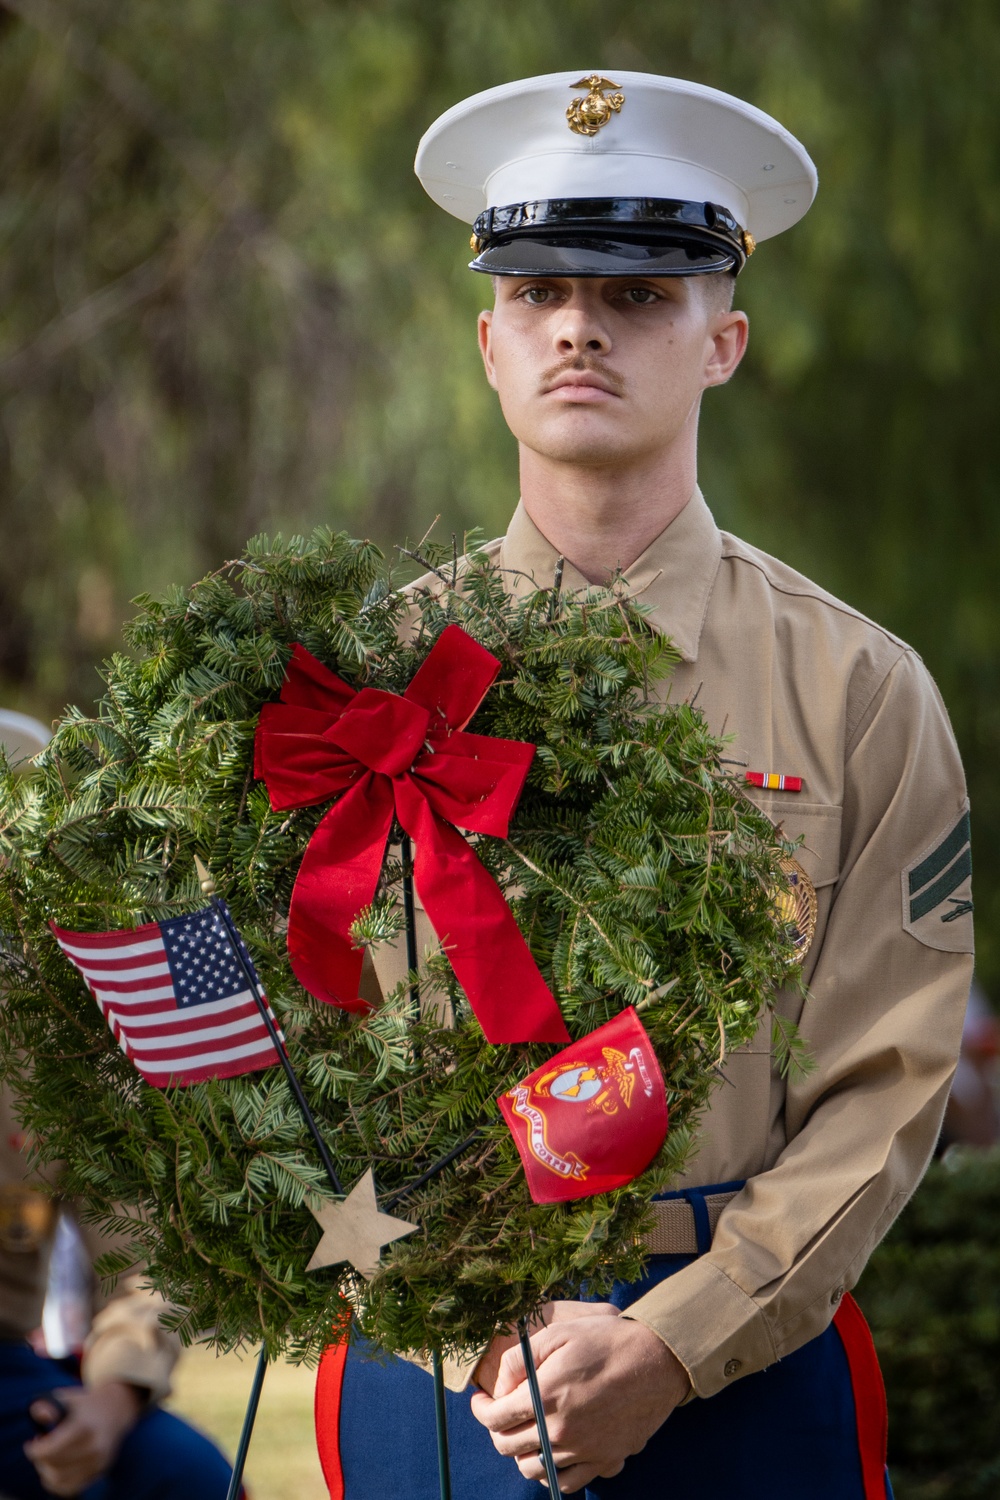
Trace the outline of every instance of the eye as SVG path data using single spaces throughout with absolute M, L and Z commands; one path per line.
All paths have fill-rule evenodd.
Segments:
M 621 296 L 629 305 L 646 306 L 660 300 L 660 295 L 651 288 L 643 286 L 626 287 Z
M 552 288 L 541 285 L 529 285 L 521 290 L 518 294 L 519 298 L 527 301 L 530 305 L 541 306 L 551 300 L 553 293 Z

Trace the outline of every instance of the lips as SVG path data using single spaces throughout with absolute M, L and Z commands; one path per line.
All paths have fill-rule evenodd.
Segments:
M 575 371 L 567 371 L 545 387 L 546 394 L 561 390 L 577 391 L 581 393 L 590 392 L 606 394 L 616 396 L 620 394 L 608 380 L 595 372 Z

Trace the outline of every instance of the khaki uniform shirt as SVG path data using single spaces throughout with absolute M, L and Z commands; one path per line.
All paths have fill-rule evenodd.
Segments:
M 41 1325 L 49 1260 L 60 1202 L 50 1187 L 32 1176 L 21 1130 L 14 1117 L 9 1096 L 0 1091 L 0 1339 L 23 1339 Z M 92 1282 L 93 1324 L 84 1346 L 82 1373 L 85 1384 L 98 1385 L 117 1379 L 149 1390 L 156 1401 L 170 1392 L 170 1374 L 181 1350 L 177 1336 L 164 1329 L 159 1319 L 166 1306 L 161 1297 L 143 1285 L 138 1274 L 121 1277 L 109 1300 L 102 1297 L 96 1275 Z M 90 1259 L 121 1246 L 125 1241 L 99 1236 L 91 1227 L 79 1225 Z M 45 1174 L 56 1182 L 59 1173 L 49 1168 Z
M 649 623 L 672 639 L 683 660 L 661 691 L 676 701 L 695 698 L 714 732 L 732 737 L 728 755 L 748 769 L 802 777 L 799 794 L 748 787 L 748 792 L 789 838 L 805 840 L 797 856 L 818 890 L 819 926 L 805 965 L 808 998 L 782 993 L 778 1007 L 797 1022 L 816 1066 L 809 1076 L 783 1080 L 772 1063 L 768 1017 L 754 1043 L 730 1057 L 701 1126 L 697 1152 L 681 1187 L 746 1180 L 746 1186 L 722 1212 L 709 1252 L 663 1282 L 628 1309 L 667 1342 L 688 1371 L 696 1394 L 709 1397 L 734 1379 L 761 1369 L 820 1334 L 923 1174 L 936 1140 L 957 1056 L 973 964 L 967 802 L 961 765 L 944 706 L 920 658 L 899 640 L 785 565 L 717 528 L 699 491 L 623 577 L 648 612 Z M 558 554 L 519 505 L 505 537 L 489 549 L 514 593 L 551 585 Z M 374 958 L 383 987 L 400 977 L 389 953 Z M 567 562 L 562 589 L 587 589 L 587 581 Z

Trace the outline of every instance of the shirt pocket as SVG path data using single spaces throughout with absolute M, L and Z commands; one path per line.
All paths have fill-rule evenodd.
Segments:
M 770 799 L 766 792 L 752 799 L 789 841 L 799 843 L 794 856 L 815 889 L 817 898 L 817 919 L 816 930 L 803 966 L 804 977 L 808 981 L 820 951 L 840 871 L 842 808 L 838 805 L 801 802 L 795 797 L 777 797 Z
M 761 808 L 789 841 L 801 841 L 794 856 L 818 892 L 837 883 L 840 871 L 842 807 L 825 804 L 799 804 L 790 799 L 776 799 Z

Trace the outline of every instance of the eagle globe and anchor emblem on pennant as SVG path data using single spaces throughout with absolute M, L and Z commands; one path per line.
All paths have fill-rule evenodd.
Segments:
M 589 89 L 586 96 L 573 99 L 566 111 L 566 116 L 571 130 L 575 133 L 589 137 L 595 136 L 610 121 L 612 114 L 620 113 L 626 97 L 620 90 L 620 86 L 597 74 L 591 74 L 580 79 L 569 87 Z
M 568 1201 L 603 1193 L 630 1182 L 648 1167 L 665 1139 L 668 1121 L 665 1083 L 650 1040 L 634 1009 L 630 1007 L 596 1030 L 563 1050 L 497 1100 L 522 1160 L 531 1197 L 537 1203 Z

